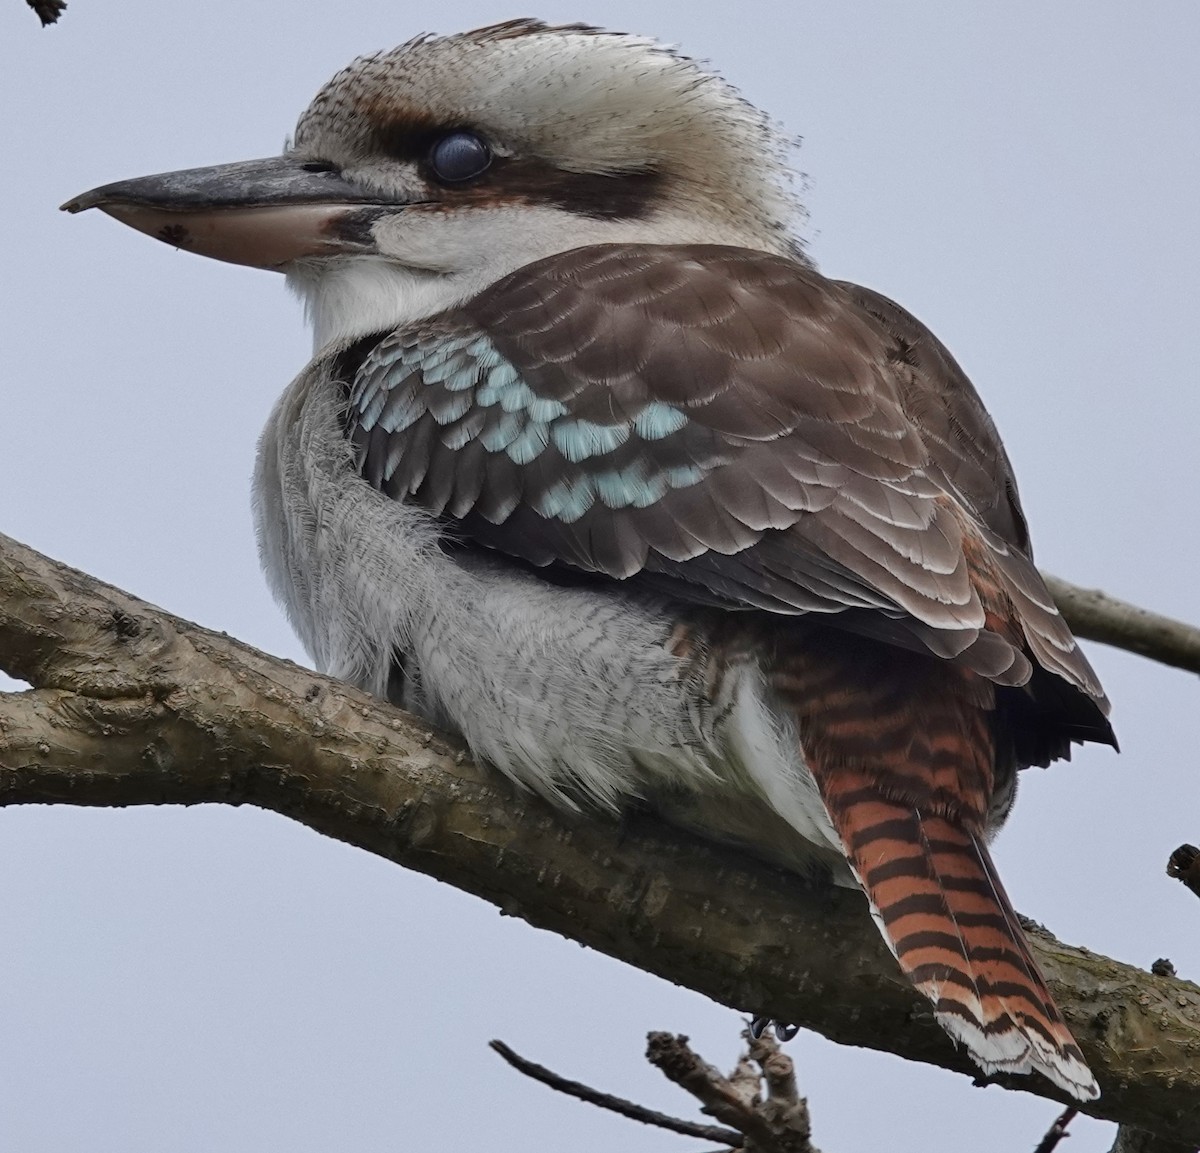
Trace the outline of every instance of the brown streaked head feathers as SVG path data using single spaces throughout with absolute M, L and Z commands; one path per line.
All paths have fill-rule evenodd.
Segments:
M 532 20 L 517 20 L 454 36 L 420 36 L 393 50 L 359 59 L 334 77 L 315 98 L 298 123 L 292 147 L 299 154 L 333 162 L 364 180 L 387 186 L 386 159 L 419 157 L 432 134 L 465 127 L 484 134 L 499 163 L 469 196 L 535 203 L 544 197 L 578 212 L 601 203 L 615 182 L 627 181 L 621 211 L 636 214 L 663 200 L 687 204 L 689 211 L 711 216 L 739 234 L 758 234 L 792 247 L 801 210 L 791 190 L 792 173 L 785 160 L 793 142 L 722 79 L 680 53 L 650 40 L 576 24 L 553 26 Z

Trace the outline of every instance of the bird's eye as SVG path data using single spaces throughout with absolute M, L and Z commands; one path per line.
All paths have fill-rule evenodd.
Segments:
M 429 155 L 429 163 L 435 177 L 443 183 L 452 184 L 464 182 L 482 174 L 491 165 L 492 155 L 486 143 L 476 134 L 466 131 L 455 131 L 441 138 L 433 145 Z

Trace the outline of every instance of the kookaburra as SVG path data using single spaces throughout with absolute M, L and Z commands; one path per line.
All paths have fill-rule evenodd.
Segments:
M 67 204 L 70 212 L 95 207 L 170 244 L 223 260 L 280 270 L 304 301 L 315 332 L 316 356 L 279 399 L 261 439 L 253 490 L 261 555 L 270 582 L 317 666 L 463 735 L 476 757 L 557 803 L 599 811 L 635 804 L 801 872 L 822 869 L 863 890 L 899 965 L 985 1072 L 1040 1072 L 1081 1100 L 1099 1092 L 1034 960 L 986 847 L 1012 805 L 1018 769 L 1068 755 L 1072 741 L 1113 742 L 1104 695 L 1035 568 L 1011 466 L 987 411 L 949 352 L 918 320 L 877 292 L 820 275 L 797 242 L 784 136 L 729 85 L 677 52 L 642 38 L 522 19 L 460 35 L 422 38 L 351 64 L 316 94 L 283 156 L 108 184 Z

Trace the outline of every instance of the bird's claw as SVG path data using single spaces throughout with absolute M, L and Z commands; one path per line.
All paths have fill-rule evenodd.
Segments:
M 800 1025 L 776 1021 L 772 1017 L 760 1015 L 753 1018 L 750 1025 L 750 1033 L 754 1040 L 760 1039 L 767 1029 L 773 1026 L 775 1034 L 779 1041 L 786 1042 L 794 1038 L 799 1031 Z

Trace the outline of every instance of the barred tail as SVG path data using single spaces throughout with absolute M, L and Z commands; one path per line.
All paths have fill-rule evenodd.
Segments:
M 1047 988 L 987 851 L 979 838 L 944 817 L 920 813 L 910 805 L 887 798 L 869 773 L 844 767 L 825 775 L 814 766 L 823 797 L 857 876 L 869 895 L 878 924 L 907 976 L 933 1004 L 938 1021 L 951 1036 L 962 1043 L 985 1072 L 1027 1073 L 1035 1068 L 1071 1095 L 1085 1101 L 1098 1097 L 1098 1087 Z

